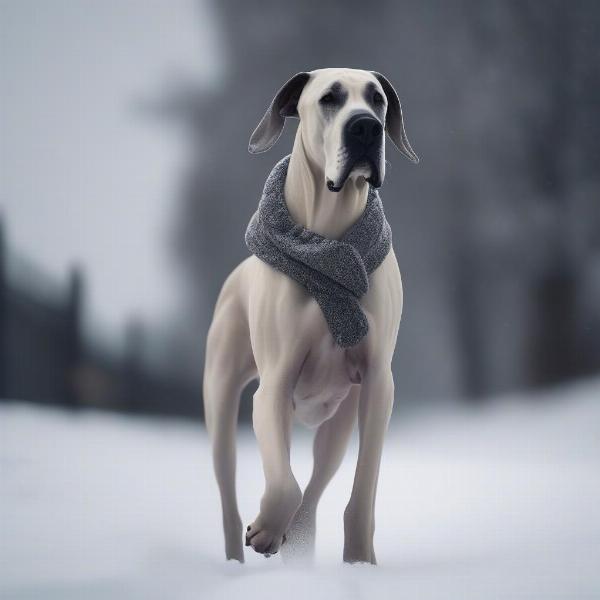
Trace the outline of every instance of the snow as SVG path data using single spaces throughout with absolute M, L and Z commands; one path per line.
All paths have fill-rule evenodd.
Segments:
M 317 562 L 314 568 L 284 566 L 278 556 L 267 559 L 247 551 L 245 565 L 224 562 L 218 495 L 212 474 L 209 447 L 203 430 L 198 424 L 127 417 L 93 412 L 71 413 L 19 403 L 0 404 L 0 463 L 1 467 L 0 540 L 0 597 L 8 599 L 196 599 L 200 598 L 371 599 L 389 598 L 461 600 L 507 598 L 600 598 L 600 384 L 592 382 L 529 399 L 509 398 L 478 410 L 431 410 L 428 414 L 408 415 L 400 402 L 386 442 L 378 492 L 376 546 L 379 566 L 342 565 L 342 513 L 349 494 L 357 448 L 355 440 L 342 467 L 322 500 L 318 525 Z M 238 452 L 238 494 L 244 523 L 255 518 L 263 482 L 255 440 L 249 431 L 241 431 Z M 310 472 L 310 438 L 297 432 L 293 448 L 293 464 L 299 480 L 305 482 Z

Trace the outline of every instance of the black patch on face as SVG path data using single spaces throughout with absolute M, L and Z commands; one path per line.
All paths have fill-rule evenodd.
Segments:
M 329 89 L 324 91 L 319 100 L 319 104 L 326 118 L 329 119 L 344 105 L 348 97 L 348 92 L 338 80 L 331 85 Z
M 383 126 L 381 120 L 374 114 L 364 111 L 358 111 L 351 114 L 344 126 L 342 134 L 344 153 L 344 165 L 338 187 L 332 191 L 338 191 L 354 168 L 365 164 L 369 166 L 371 172 L 367 180 L 373 187 L 377 188 L 381 186 L 381 165 L 384 149 Z
M 386 104 L 385 98 L 381 91 L 380 92 L 374 82 L 368 82 L 365 87 L 363 94 L 364 99 L 374 112 L 380 119 L 383 122 L 385 116 Z

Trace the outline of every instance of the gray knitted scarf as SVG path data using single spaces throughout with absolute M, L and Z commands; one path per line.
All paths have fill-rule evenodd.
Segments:
M 391 246 L 391 229 L 385 217 L 380 197 L 374 188 L 369 187 L 365 210 L 354 225 L 338 240 L 326 238 L 295 223 L 290 216 L 284 197 L 284 187 L 290 156 L 286 156 L 276 164 L 266 181 L 258 209 L 250 221 L 245 236 L 246 245 L 253 254 L 302 285 L 319 304 L 334 339 L 340 347 L 355 346 L 368 333 L 368 321 L 358 301 L 369 289 L 369 276 L 383 261 Z

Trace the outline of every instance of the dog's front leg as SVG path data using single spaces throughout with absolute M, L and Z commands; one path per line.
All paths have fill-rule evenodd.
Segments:
M 302 500 L 302 492 L 290 468 L 290 444 L 292 409 L 291 387 L 285 376 L 269 376 L 261 379 L 261 384 L 254 396 L 253 411 L 253 425 L 260 450 L 265 478 L 265 491 L 260 504 L 260 513 L 256 519 L 248 528 L 246 535 L 246 545 L 251 545 L 255 551 L 269 555 L 278 551 L 288 527 Z
M 384 439 L 393 405 L 394 393 L 393 377 L 389 368 L 382 369 L 367 372 L 362 384 L 359 405 L 359 453 L 351 497 L 344 514 L 344 526 L 345 536 L 343 557 L 345 562 L 364 562 L 376 564 L 376 560 L 373 546 L 374 524 L 374 510 L 377 482 Z

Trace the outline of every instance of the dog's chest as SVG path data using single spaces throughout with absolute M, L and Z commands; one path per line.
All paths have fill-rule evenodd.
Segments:
M 358 369 L 353 353 L 337 346 L 329 336 L 322 343 L 312 348 L 303 365 L 296 383 L 293 396 L 295 419 L 311 428 L 317 426 L 332 416 L 349 393 L 351 386 L 359 381 Z

